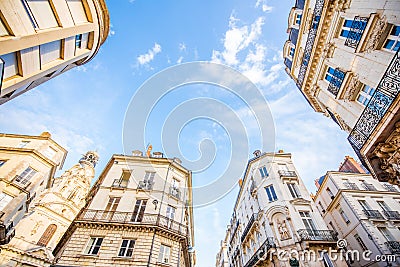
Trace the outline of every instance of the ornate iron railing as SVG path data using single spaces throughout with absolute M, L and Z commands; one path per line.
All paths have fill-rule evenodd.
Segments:
M 366 210 L 364 209 L 363 211 L 366 216 L 370 219 L 372 219 L 385 220 L 381 213 L 377 210 Z
M 250 267 L 255 266 L 255 265 L 259 260 L 263 259 L 266 253 L 272 248 L 276 247 L 272 237 L 267 237 L 267 238 L 264 242 L 253 255 L 250 259 L 244 266 L 245 267 Z
M 278 175 L 279 173 L 280 177 L 297 177 L 296 173 L 295 171 L 279 170 L 278 171 Z
M 126 188 L 128 183 L 128 181 L 124 181 L 120 179 L 114 179 L 113 184 L 112 182 L 112 187 L 121 188 Z
M 372 191 L 377 191 L 377 190 L 374 185 L 367 183 L 362 183 L 362 187 L 363 186 L 365 190 Z
M 339 92 L 341 86 L 343 82 L 345 75 L 345 73 L 338 68 L 336 68 L 333 75 L 331 79 L 327 90 L 333 94 L 335 96 L 337 96 Z
M 358 186 L 354 183 L 346 182 L 345 181 L 344 185 L 347 189 L 358 190 L 359 190 Z
M 230 244 L 232 244 L 232 242 L 234 239 L 234 237 L 238 229 L 239 223 L 240 225 L 240 220 L 237 220 L 233 227 L 234 227 L 231 232 L 230 240 Z
M 386 218 L 390 220 L 400 220 L 400 213 L 397 211 L 395 211 L 383 210 L 383 212 Z
M 258 215 L 256 214 L 258 213 L 254 213 L 251 217 L 244 230 L 241 237 L 241 241 L 242 243 L 245 239 L 252 226 L 256 220 Z
M 184 235 L 186 236 L 188 232 L 187 226 L 165 216 L 157 214 L 143 214 L 140 221 L 134 219 L 133 212 L 126 212 L 110 211 L 96 210 L 86 209 L 75 219 L 78 221 L 101 222 L 108 223 L 117 223 L 133 225 L 149 225 L 161 227 L 169 230 L 178 234 Z
M 322 13 L 325 0 L 317 0 L 314 9 L 312 26 L 309 31 L 306 43 L 304 50 L 304 54 L 302 60 L 302 64 L 300 68 L 296 84 L 299 89 L 301 90 L 305 77 L 308 65 L 311 55 L 316 37 L 318 29 L 320 18 Z
M 181 193 L 179 189 L 180 188 L 177 188 L 173 186 L 171 186 L 169 192 L 170 195 L 178 199 L 181 199 Z
M 139 181 L 138 185 L 138 189 L 147 190 L 152 190 L 154 183 L 155 182 L 144 180 L 146 181 Z
M 383 186 L 387 191 L 394 192 L 399 192 L 394 185 L 390 184 L 383 184 Z
M 357 47 L 360 41 L 369 19 L 368 17 L 364 17 L 356 16 L 353 21 L 349 32 L 345 42 L 345 46 L 351 47 L 357 49 Z
M 360 151 L 367 141 L 370 136 L 385 114 L 388 109 L 399 94 L 400 92 L 400 64 L 399 49 L 393 58 L 370 100 L 354 127 L 348 138 L 348 140 L 358 156 L 364 163 L 364 159 L 361 155 Z
M 335 242 L 338 240 L 337 235 L 334 231 L 330 230 L 323 230 L 303 229 L 297 230 L 301 240 L 302 241 L 321 241 L 328 242 L 326 241 Z
M 389 241 L 385 242 L 386 243 L 384 244 L 388 247 L 392 254 L 400 254 L 400 242 L 396 241 Z

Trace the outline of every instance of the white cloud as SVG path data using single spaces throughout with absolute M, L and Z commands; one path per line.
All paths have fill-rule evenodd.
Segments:
M 181 64 L 183 60 L 183 56 L 180 56 L 178 60 L 177 59 L 177 64 Z
M 255 5 L 256 9 L 257 8 L 261 7 L 262 11 L 268 13 L 272 11 L 273 9 L 273 7 L 268 5 L 266 0 L 257 0 L 256 4 Z
M 148 52 L 148 53 L 140 55 L 137 57 L 137 61 L 139 65 L 144 65 L 149 63 L 154 59 L 155 55 L 156 55 L 161 52 L 161 45 L 160 45 L 157 43 L 155 43 L 153 47 L 154 48 L 149 49 Z
M 179 46 L 179 50 L 182 51 L 186 51 L 186 47 L 185 43 L 180 43 Z

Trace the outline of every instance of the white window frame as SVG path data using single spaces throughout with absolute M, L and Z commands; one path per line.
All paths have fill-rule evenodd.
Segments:
M 301 196 L 300 190 L 299 189 L 296 183 L 287 183 L 287 186 L 292 197 L 295 198 L 300 198 Z
M 161 244 L 159 253 L 158 262 L 166 264 L 169 264 L 170 258 L 170 256 L 171 246 L 165 245 L 166 244 Z
M 13 197 L 3 192 L 1 193 L 0 194 L 0 211 L 2 211 L 9 203 L 13 198 Z
M 98 255 L 99 252 L 104 238 L 102 237 L 90 237 L 90 238 L 84 252 L 84 254 L 89 255 Z M 97 249 L 95 248 L 98 248 L 96 253 L 92 253 Z
M 362 91 L 361 89 L 356 99 L 358 103 L 364 106 L 368 106 L 367 105 L 372 97 L 375 91 L 375 88 L 372 87 L 367 85 L 364 85 Z
M 307 230 L 313 230 L 313 231 L 317 230 L 317 228 L 311 216 L 311 213 L 308 211 L 299 211 L 300 216 L 304 225 Z
M 28 166 L 22 173 L 15 178 L 15 182 L 16 182 L 22 185 L 26 185 L 38 172 L 34 169 L 32 167 Z
M 166 217 L 172 220 L 176 219 L 175 218 L 176 210 L 176 208 L 170 205 L 168 205 L 167 208 L 166 213 Z
M 118 253 L 118 257 L 132 257 L 133 255 L 134 248 L 135 246 L 136 240 L 132 239 L 123 239 L 121 243 L 120 248 Z M 123 244 L 126 243 L 125 245 Z
M 395 52 L 394 49 L 399 42 L 400 44 L 400 34 L 396 35 L 393 35 L 392 32 L 396 27 L 400 27 L 400 25 L 393 25 L 389 32 L 389 33 L 384 43 L 383 44 L 382 48 L 387 51 Z M 390 40 L 394 41 L 394 42 L 391 48 L 385 48 L 386 43 L 389 41 Z

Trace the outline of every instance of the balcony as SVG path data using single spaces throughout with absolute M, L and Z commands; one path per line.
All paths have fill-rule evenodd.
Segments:
M 308 241 L 335 242 L 338 240 L 337 235 L 334 231 L 330 230 L 322 230 L 304 229 L 297 230 L 301 240 L 302 241 Z
M 0 225 L 0 245 L 3 245 L 8 244 L 15 235 L 15 230 L 13 222 L 11 222 L 7 227 L 3 224 Z
M 367 183 L 363 183 L 362 185 L 365 190 L 370 191 L 377 191 L 377 190 L 374 185 Z
M 363 34 L 368 22 L 369 18 L 367 17 L 362 17 L 356 16 L 354 19 L 352 24 L 348 35 L 345 42 L 345 46 L 351 47 L 352 48 L 357 49 L 358 46 Z
M 117 188 L 127 188 L 128 181 L 127 180 L 115 179 L 114 180 L 112 184 L 112 187 Z
M 251 217 L 242 234 L 241 238 L 241 242 L 243 242 L 246 238 L 246 237 L 251 229 L 254 223 L 257 219 L 258 215 L 257 213 L 254 213 Z
M 331 93 L 336 97 L 337 96 L 339 92 L 343 82 L 346 74 L 338 68 L 337 67 L 334 71 L 327 90 Z
M 344 186 L 348 189 L 355 190 L 359 190 L 358 186 L 354 183 L 346 182 L 345 181 Z
M 157 214 L 145 214 L 141 217 L 141 221 L 132 221 L 133 212 L 122 212 L 112 211 L 94 210 L 86 209 L 77 217 L 76 221 L 81 221 L 95 223 L 95 222 L 106 223 L 115 223 L 129 225 L 150 226 L 154 226 L 162 228 L 173 232 L 177 234 L 186 236 L 188 234 L 188 230 L 187 226 L 171 219 L 167 217 Z
M 383 186 L 387 191 L 394 192 L 399 192 L 394 185 L 388 184 L 383 184 Z
M 385 242 L 386 243 L 384 244 L 388 247 L 392 254 L 400 254 L 400 242 L 396 241 L 389 241 Z
M 270 249 L 276 247 L 276 245 L 275 245 L 272 237 L 267 237 L 266 241 L 261 245 L 259 249 L 255 252 L 248 262 L 243 266 L 246 267 L 251 267 L 256 265 L 259 260 L 263 259 Z
M 400 213 L 397 211 L 395 211 L 383 210 L 383 212 L 385 216 L 388 220 L 396 220 L 396 221 L 400 220 Z
M 233 227 L 234 227 L 231 232 L 230 240 L 230 244 L 232 244 L 232 242 L 234 239 L 234 237 L 238 229 L 240 224 L 240 220 L 237 220 Z
M 294 171 L 283 170 L 279 170 L 278 173 L 279 174 L 281 178 L 286 177 L 297 177 L 296 172 Z
M 146 181 L 139 181 L 138 186 L 137 188 L 143 190 L 152 190 L 153 188 L 154 182 L 145 180 Z
M 169 195 L 170 195 L 175 198 L 177 199 L 181 199 L 181 193 L 179 189 L 173 186 L 171 186 L 169 191 Z
M 370 219 L 377 220 L 385 220 L 385 219 L 382 215 L 378 210 L 363 210 L 364 214 Z

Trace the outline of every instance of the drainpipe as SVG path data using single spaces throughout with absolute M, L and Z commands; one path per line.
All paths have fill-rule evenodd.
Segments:
M 163 188 L 163 191 L 159 208 L 158 217 L 157 215 L 157 219 L 158 221 L 161 213 L 161 208 L 163 201 L 164 198 L 167 181 L 170 168 L 172 164 L 171 162 L 168 167 L 167 171 Z M 149 256 L 148 260 L 147 267 L 150 267 L 150 263 L 153 252 L 154 242 L 155 241 L 156 229 L 154 229 L 154 231 L 152 239 L 151 247 Z M 179 266 L 179 261 L 178 264 Z

